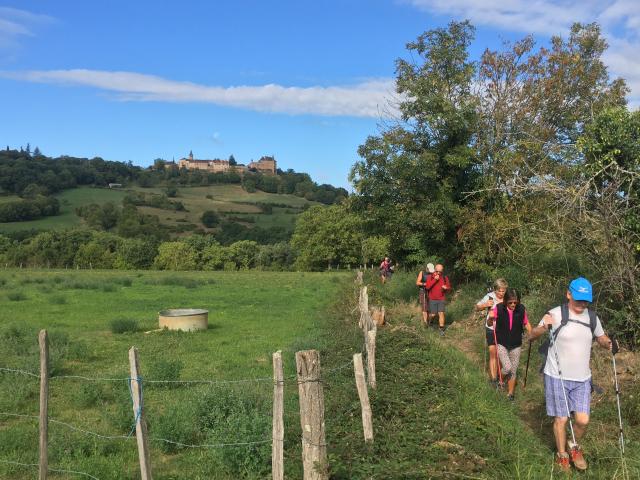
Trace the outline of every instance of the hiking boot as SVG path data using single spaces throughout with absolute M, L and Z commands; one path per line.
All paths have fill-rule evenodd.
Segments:
M 515 398 L 513 394 L 509 394 L 507 397 L 509 401 L 513 401 L 511 402 L 515 401 Z
M 570 472 L 571 469 L 570 464 L 570 459 L 568 454 L 566 453 L 557 453 L 555 460 L 555 463 L 558 468 L 563 472 Z
M 491 387 L 498 389 L 497 388 L 498 384 L 498 380 L 496 379 L 490 379 L 489 382 Z
M 588 466 L 586 461 L 584 458 L 582 450 L 580 446 L 576 445 L 569 450 L 571 461 L 576 469 L 583 471 L 587 469 Z
M 444 337 L 445 333 L 445 329 L 444 328 L 440 328 L 439 331 L 440 336 L 443 337 Z

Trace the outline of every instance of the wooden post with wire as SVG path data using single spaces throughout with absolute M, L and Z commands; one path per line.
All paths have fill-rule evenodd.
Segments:
M 133 403 L 133 409 L 135 425 L 141 475 L 141 480 L 152 480 L 152 476 L 150 456 L 148 442 L 147 427 L 145 419 L 143 398 L 142 391 L 142 383 L 140 374 L 138 354 L 136 347 L 131 347 L 129 351 L 130 371 L 130 386 Z
M 283 458 L 284 436 L 283 401 L 284 377 L 281 351 L 278 351 L 273 354 L 273 369 L 274 391 L 273 397 L 272 442 L 272 476 L 273 480 L 284 480 L 284 462 Z
M 373 434 L 372 415 L 366 383 L 363 365 L 362 354 L 358 353 L 353 355 L 354 371 L 357 390 L 361 405 L 363 430 L 365 442 L 373 442 Z
M 300 416 L 302 437 L 303 480 L 328 480 L 327 448 L 325 438 L 324 403 L 324 398 L 320 372 L 320 358 L 318 350 L 296 351 L 296 358 L 297 378 L 299 390 Z
M 48 382 L 49 378 L 48 363 L 49 358 L 48 335 L 46 330 L 41 330 L 38 337 L 40 354 L 40 401 L 39 424 L 39 480 L 46 480 L 48 471 Z
M 366 335 L 366 342 L 367 364 L 367 378 L 369 386 L 373 389 L 377 389 L 376 374 L 375 354 L 376 350 L 376 340 L 377 330 L 374 323 L 374 328 L 368 331 Z

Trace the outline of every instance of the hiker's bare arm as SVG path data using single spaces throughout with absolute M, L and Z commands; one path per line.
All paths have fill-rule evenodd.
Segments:
M 612 343 L 609 337 L 605 334 L 600 336 L 596 338 L 597 343 L 602 347 L 610 350 L 612 347 Z
M 418 275 L 416 282 L 416 286 L 417 286 L 421 287 L 425 285 L 424 284 L 421 280 L 422 280 L 422 273 L 421 271 Z
M 525 328 L 528 334 L 529 338 L 531 338 L 531 334 L 533 329 L 532 329 L 530 321 L 525 324 Z
M 488 298 L 490 299 L 483 303 L 478 303 L 475 305 L 475 309 L 478 311 L 493 307 L 493 300 L 492 298 Z
M 492 327 L 495 319 L 495 313 L 493 309 L 489 311 L 489 312 L 487 320 L 487 325 Z
M 545 314 L 544 318 L 543 316 L 544 323 L 543 325 L 537 326 L 531 329 L 530 334 L 530 340 L 535 340 L 541 336 L 546 332 L 549 326 L 553 324 L 553 319 L 550 314 Z

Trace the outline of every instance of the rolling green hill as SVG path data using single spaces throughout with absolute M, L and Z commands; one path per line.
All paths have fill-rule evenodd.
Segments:
M 240 185 L 218 185 L 199 187 L 179 187 L 177 196 L 170 200 L 182 202 L 186 211 L 176 211 L 144 206 L 138 208 L 143 213 L 158 216 L 162 224 L 173 226 L 191 224 L 193 228 L 204 228 L 201 222 L 202 212 L 212 210 L 218 213 L 222 220 L 229 220 L 241 223 L 246 226 L 257 226 L 264 227 L 280 226 L 292 231 L 295 222 L 295 218 L 305 207 L 318 204 L 294 195 L 265 193 L 260 191 L 248 193 Z M 144 193 L 147 197 L 164 194 L 164 189 L 135 187 L 122 189 L 114 189 L 87 187 L 72 188 L 55 195 L 61 203 L 60 215 L 29 221 L 0 223 L 0 233 L 34 229 L 63 229 L 82 225 L 84 220 L 76 214 L 76 208 L 94 203 L 100 205 L 110 202 L 120 205 L 124 197 L 131 192 Z M 20 200 L 15 196 L 0 197 L 0 202 Z M 272 205 L 272 213 L 265 213 L 260 204 Z

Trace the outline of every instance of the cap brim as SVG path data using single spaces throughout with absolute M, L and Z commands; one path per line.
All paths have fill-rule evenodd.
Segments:
M 427 265 L 427 269 L 429 273 L 434 273 L 435 269 L 433 264 L 432 263 L 428 263 Z
M 590 293 L 586 293 L 578 292 L 573 289 L 570 289 L 570 290 L 573 300 L 578 301 L 583 301 L 592 302 L 592 294 Z

